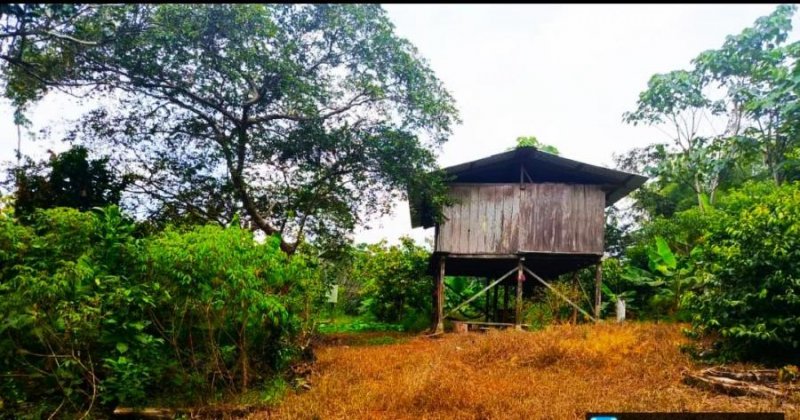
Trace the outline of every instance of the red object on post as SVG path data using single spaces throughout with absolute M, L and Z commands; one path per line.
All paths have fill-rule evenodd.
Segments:
M 516 279 L 520 282 L 524 282 L 526 279 L 524 272 L 520 271 L 518 274 L 518 279 Z

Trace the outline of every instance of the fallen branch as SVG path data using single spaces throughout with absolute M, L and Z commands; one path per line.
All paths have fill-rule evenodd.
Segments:
M 738 372 L 724 367 L 715 367 L 704 370 L 709 375 L 719 377 L 723 377 L 737 380 L 754 382 L 759 383 L 774 383 L 778 382 L 778 371 L 774 369 L 761 369 Z
M 161 408 L 141 408 L 121 407 L 117 407 L 113 412 L 114 415 L 119 416 L 132 416 L 152 418 L 168 418 L 175 417 L 177 411 L 173 409 Z
M 444 336 L 444 332 L 442 331 L 437 331 L 439 332 L 435 332 L 424 334 L 423 336 L 427 338 L 439 338 Z
M 782 398 L 787 396 L 790 389 L 786 388 L 782 389 L 777 389 L 777 371 L 763 370 L 737 372 L 726 368 L 714 367 L 695 373 L 685 371 L 683 380 L 686 384 L 734 396 L 742 396 L 777 397 Z
M 169 408 L 147 407 L 140 408 L 124 407 L 118 407 L 112 412 L 116 416 L 134 416 L 138 418 L 174 418 L 180 414 L 188 415 L 191 417 L 197 416 L 208 417 L 224 417 L 233 416 L 237 417 L 244 416 L 259 408 L 257 405 L 249 405 L 245 406 L 214 406 L 195 408 Z

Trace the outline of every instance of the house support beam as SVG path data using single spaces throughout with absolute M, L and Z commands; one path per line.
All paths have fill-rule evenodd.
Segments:
M 443 315 L 444 301 L 444 288 L 445 266 L 445 257 L 441 256 L 439 260 L 439 268 L 438 273 L 435 279 L 434 292 L 434 316 L 432 328 L 432 332 L 436 334 L 444 332 L 444 319 Z
M 456 312 L 463 307 L 473 301 L 504 280 L 518 270 L 515 268 L 506 273 L 502 276 L 488 285 L 483 289 L 447 313 L 446 317 Z M 490 297 L 487 295 L 487 299 Z
M 578 286 L 579 282 L 578 277 L 578 273 L 579 272 L 575 271 L 572 276 L 572 284 L 573 290 L 578 290 Z M 577 321 L 577 309 L 573 306 L 573 311 L 571 317 L 571 323 L 576 325 Z
M 524 270 L 539 282 L 545 286 L 562 299 L 569 304 L 578 311 L 589 319 L 593 321 L 597 321 L 597 318 L 591 315 L 582 309 L 568 298 L 562 294 L 552 286 L 535 273 L 526 267 L 524 267 Z
M 498 320 L 499 316 L 498 305 L 498 293 L 500 285 L 498 285 L 498 286 L 489 291 L 489 295 L 493 296 L 492 297 L 492 306 L 493 316 L 494 320 Z
M 503 285 L 504 294 L 503 299 L 503 314 L 504 314 L 503 318 L 500 322 L 508 322 L 509 304 L 509 291 L 510 285 L 508 284 L 504 284 L 506 285 Z
M 595 289 L 594 316 L 596 319 L 600 319 L 601 296 L 602 276 L 602 262 L 598 261 L 597 265 L 595 267 Z
M 520 330 L 522 329 L 521 325 L 522 315 L 522 286 L 525 279 L 525 275 L 523 269 L 525 268 L 523 264 L 524 258 L 520 258 L 518 261 L 517 270 L 517 284 L 516 293 L 515 316 L 515 329 Z
M 485 299 L 485 305 L 484 309 L 485 317 L 485 322 L 489 322 L 490 320 L 490 295 L 487 295 Z M 487 277 L 485 283 L 487 288 L 488 286 L 489 288 L 489 284 L 491 280 L 491 279 Z

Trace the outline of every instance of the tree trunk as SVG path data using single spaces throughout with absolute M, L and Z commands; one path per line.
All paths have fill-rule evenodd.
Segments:
M 246 338 L 247 330 L 247 322 L 248 318 L 246 315 L 242 321 L 240 332 L 240 364 L 242 372 L 242 391 L 245 392 L 248 390 L 249 384 L 249 355 L 247 349 L 247 342 Z

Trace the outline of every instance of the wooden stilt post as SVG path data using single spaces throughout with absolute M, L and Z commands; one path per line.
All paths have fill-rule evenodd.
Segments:
M 438 303 L 438 272 L 432 276 L 431 289 L 431 304 L 430 331 L 431 333 L 435 333 L 436 326 L 438 322 L 437 301 Z
M 504 316 L 502 322 L 508 322 L 509 306 L 509 284 L 505 284 L 504 287 L 503 308 L 503 312 Z
M 584 315 L 589 319 L 596 322 L 598 320 L 586 312 L 573 302 L 567 297 L 562 294 L 556 289 L 551 285 L 545 281 L 535 273 L 528 268 L 523 266 L 523 269 L 531 276 L 536 280 L 549 289 L 558 296 L 573 307 L 577 309 L 580 313 Z
M 508 277 L 512 275 L 516 271 L 515 267 L 496 280 L 492 282 L 485 288 L 480 291 L 448 312 L 447 317 L 451 314 L 456 312 L 464 306 L 468 304 L 484 294 L 487 294 L 487 297 L 490 297 L 491 289 L 503 281 Z
M 515 309 L 515 329 L 521 330 L 522 308 L 522 285 L 525 277 L 523 270 L 523 262 L 524 258 L 520 258 L 518 261 L 517 278 L 516 296 Z
M 485 314 L 485 322 L 489 322 L 490 318 L 490 296 L 491 296 L 488 292 L 485 298 L 485 306 L 484 310 Z M 487 277 L 486 280 L 486 287 L 488 287 L 490 283 L 491 279 Z
M 601 294 L 602 276 L 602 264 L 600 260 L 595 267 L 595 300 L 594 315 L 595 319 L 600 319 Z
M 575 271 L 572 276 L 572 282 L 573 290 L 577 290 L 578 282 L 578 273 L 579 272 Z M 577 322 L 577 308 L 573 307 L 571 319 L 571 324 L 576 324 Z
M 500 285 L 496 286 L 491 290 L 492 294 L 492 305 L 493 321 L 497 321 L 499 320 L 498 311 L 498 298 L 499 294 L 498 293 L 499 286 Z
M 436 319 L 436 323 L 433 327 L 434 329 L 434 333 L 444 333 L 444 318 L 443 314 L 444 302 L 444 288 L 445 266 L 445 257 L 441 256 L 439 263 L 439 271 L 436 280 L 436 299 L 435 303 Z

